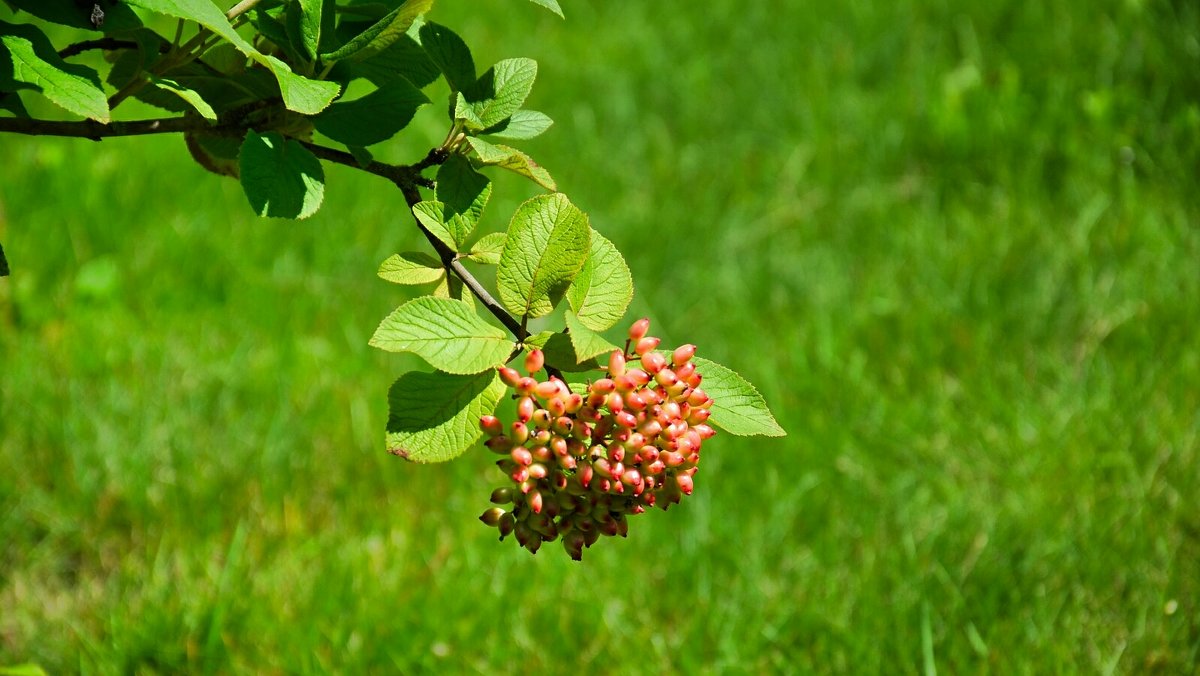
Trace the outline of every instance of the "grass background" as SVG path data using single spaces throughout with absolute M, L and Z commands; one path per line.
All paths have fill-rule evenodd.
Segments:
M 844 672 L 931 673 L 1196 672 L 1200 654 L 1200 9 L 1185 1 L 909 2 L 567 2 L 565 23 L 525 2 L 440 2 L 431 17 L 464 35 L 482 65 L 511 55 L 536 57 L 542 69 L 530 104 L 558 120 L 550 134 L 525 146 L 627 257 L 638 287 L 633 313 L 648 313 L 669 343 L 696 342 L 703 355 L 734 366 L 760 387 L 790 435 L 780 441 L 719 436 L 708 448 L 697 491 L 681 508 L 634 519 L 628 540 L 601 542 L 574 564 L 555 545 L 532 558 L 475 521 L 499 475 L 482 454 L 439 466 L 411 466 L 381 451 L 388 384 L 416 363 L 366 347 L 376 323 L 407 296 L 373 274 L 387 254 L 421 245 L 398 198 L 378 179 L 333 166 L 322 212 L 303 223 L 255 219 L 237 185 L 191 165 L 179 137 L 91 141 L 8 137 L 0 140 L 0 236 L 15 273 L 0 282 L 0 665 L 35 662 L 54 672 L 563 672 L 683 673 Z M 445 132 L 439 106 L 428 107 L 388 157 L 413 162 Z M 485 226 L 497 230 L 532 188 L 500 174 Z

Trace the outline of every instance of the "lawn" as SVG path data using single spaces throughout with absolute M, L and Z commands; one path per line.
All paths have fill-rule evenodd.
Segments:
M 524 145 L 626 256 L 638 288 L 632 311 L 650 316 L 669 344 L 689 343 L 756 382 L 789 435 L 781 439 L 718 437 L 707 443 L 695 494 L 678 508 L 633 518 L 628 538 L 602 541 L 573 563 L 556 544 L 532 557 L 475 520 L 501 478 L 483 449 L 445 465 L 413 465 L 383 452 L 388 384 L 419 363 L 366 346 L 380 319 L 412 294 L 374 276 L 388 254 L 425 245 L 387 182 L 343 167 L 327 168 L 327 202 L 305 222 L 255 218 L 237 184 L 192 165 L 179 137 L 84 140 L 0 137 L 0 237 L 14 274 L 0 280 L 0 666 L 35 662 L 53 673 L 299 672 L 506 673 L 1191 673 L 1200 668 L 1200 5 L 1182 1 L 910 2 L 565 2 L 566 23 L 526 2 L 440 0 L 430 17 L 462 33 L 483 65 L 512 55 L 536 58 L 542 67 L 530 104 L 557 120 L 548 135 Z M 498 174 L 484 227 L 499 230 L 533 186 Z M 440 102 L 413 121 L 430 145 L 390 148 L 387 160 L 414 162 L 445 134 Z

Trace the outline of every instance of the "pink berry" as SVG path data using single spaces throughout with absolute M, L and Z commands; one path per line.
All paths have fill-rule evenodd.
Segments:
M 663 369 L 666 365 L 666 359 L 662 354 L 655 352 L 649 352 L 642 357 L 641 362 L 645 371 L 652 375 Z
M 679 347 L 672 353 L 672 363 L 676 366 L 681 366 L 689 362 L 689 361 L 696 352 L 696 346 L 691 344 L 686 344 Z
M 508 387 L 516 388 L 521 378 L 520 374 L 514 369 L 507 367 L 500 367 L 498 370 L 502 380 Z
M 534 401 L 531 397 L 525 396 L 518 402 L 517 413 L 519 421 L 528 423 L 532 418 L 535 410 L 536 409 Z
M 544 355 L 541 349 L 533 349 L 528 354 L 525 360 L 525 369 L 531 376 L 542 369 L 544 364 Z
M 481 429 L 490 437 L 495 437 L 503 434 L 503 426 L 499 418 L 493 415 L 483 415 L 480 420 Z
M 645 337 L 637 340 L 634 351 L 639 355 L 644 356 L 657 348 L 661 341 L 658 337 Z
M 643 338 L 646 334 L 650 325 L 650 320 L 647 318 L 641 318 L 633 323 L 629 331 L 629 337 L 631 341 L 637 341 Z
M 691 495 L 693 492 L 693 481 L 691 476 L 685 475 L 680 475 L 676 477 L 676 481 L 679 488 L 685 495 Z
M 609 374 L 614 377 L 624 374 L 626 361 L 624 355 L 620 350 L 615 350 L 610 357 L 609 366 Z

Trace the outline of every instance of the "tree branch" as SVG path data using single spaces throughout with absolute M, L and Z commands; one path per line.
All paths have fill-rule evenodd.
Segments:
M 99 141 L 105 138 L 170 133 L 197 132 L 216 134 L 239 135 L 252 128 L 244 123 L 240 116 L 231 116 L 230 120 L 214 124 L 194 116 L 102 123 L 93 120 L 61 121 L 0 117 L 0 133 L 8 132 L 28 135 L 84 138 Z M 373 161 L 364 166 L 350 153 L 300 140 L 296 141 L 320 159 L 364 171 L 387 179 L 400 189 L 410 209 L 422 200 L 418 187 L 433 188 L 433 182 L 421 175 L 422 170 L 443 163 L 449 155 L 443 148 L 434 148 L 418 163 L 411 165 L 394 165 Z M 521 342 L 529 335 L 525 327 L 504 308 L 461 263 L 456 252 L 439 239 L 417 220 L 416 224 L 435 251 L 446 270 L 460 279 L 478 300 Z
M 83 41 L 69 45 L 58 52 L 60 58 L 68 58 L 79 54 L 86 51 L 98 49 L 107 50 L 136 49 L 138 46 L 136 42 L 116 39 L 109 37 Z
M 127 121 L 114 121 L 106 124 L 92 120 L 70 121 L 59 121 L 5 117 L 0 119 L 0 132 L 14 133 L 27 135 L 84 138 L 98 141 L 104 138 L 207 130 L 212 133 L 233 133 L 242 128 L 241 125 L 215 125 L 197 117 L 180 117 Z
M 463 265 L 459 259 L 457 253 L 426 228 L 413 214 L 416 225 L 434 249 L 447 272 L 456 275 L 479 301 L 520 341 L 524 341 L 529 335 L 525 329 L 482 285 Z M 405 185 L 397 183 L 404 195 L 406 202 L 411 210 L 418 202 L 422 201 L 420 193 L 412 183 Z M 444 162 L 448 155 L 442 149 L 434 149 L 420 162 L 412 167 L 425 167 Z

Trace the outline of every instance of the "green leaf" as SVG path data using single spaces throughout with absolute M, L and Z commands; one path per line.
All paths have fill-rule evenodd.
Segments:
M 293 34 L 300 32 L 298 16 L 293 27 L 292 12 L 288 12 L 289 16 L 284 17 L 288 23 L 264 11 L 256 11 L 251 14 L 251 23 L 260 34 L 285 53 L 289 61 L 300 64 L 306 60 L 298 35 L 293 38 Z
M 322 37 L 323 17 L 323 6 L 326 0 L 300 0 L 288 8 L 289 20 L 299 10 L 297 25 L 299 32 L 299 41 L 310 62 L 316 58 Z M 330 2 L 330 13 L 334 11 L 333 2 Z
M 421 47 L 408 33 L 381 52 L 361 61 L 342 62 L 337 65 L 344 68 L 351 78 L 365 78 L 377 86 L 381 86 L 401 76 L 420 89 L 436 80 L 441 72 Z
M 561 18 L 565 18 L 561 8 L 556 0 L 529 0 L 539 6 L 543 7 L 556 14 Z
M 464 91 L 474 86 L 476 79 L 475 65 L 470 50 L 462 39 L 450 29 L 433 22 L 426 22 L 420 29 L 419 34 L 420 44 L 430 59 L 439 69 L 454 92 Z
M 239 178 L 238 157 L 243 139 L 235 136 L 228 136 L 213 134 L 198 131 L 184 133 L 185 143 L 193 159 L 205 169 L 215 174 Z
M 469 260 L 482 264 L 495 265 L 499 263 L 506 238 L 506 233 L 490 233 L 479 239 L 471 249 L 467 256 Z
M 411 300 L 398 308 L 382 322 L 369 342 L 372 346 L 391 352 L 413 352 L 427 361 L 435 368 L 452 373 L 476 373 L 504 364 L 515 345 L 502 330 L 487 323 L 461 300 L 425 296 Z
M 610 354 L 619 348 L 608 341 L 602 336 L 585 325 L 572 312 L 568 311 L 564 313 L 568 334 L 575 352 L 576 362 L 581 363 L 603 354 Z
M 582 372 L 601 369 L 600 363 L 594 358 L 579 361 L 575 347 L 567 334 L 546 331 L 528 338 L 524 341 L 527 346 L 539 347 L 543 351 L 546 363 L 565 372 Z
M 553 120 L 543 113 L 530 110 L 518 110 L 508 118 L 499 123 L 480 132 L 480 133 L 507 139 L 524 140 L 535 138 L 543 133 L 553 125 Z
M 151 80 L 155 86 L 178 96 L 197 110 L 203 118 L 217 121 L 217 114 L 209 104 L 195 91 L 186 87 L 175 81 L 170 79 L 151 76 Z
M 75 0 L 5 0 L 14 9 L 23 10 L 40 19 L 78 29 L 96 30 L 90 19 L 94 3 Z M 111 2 L 102 2 L 104 20 L 99 29 L 106 33 L 129 30 L 142 26 L 141 20 L 129 7 Z
M 21 118 L 29 118 L 30 116 L 18 92 L 13 91 L 9 92 L 0 91 L 0 110 L 8 110 L 14 117 Z M 0 55 L 0 63 L 4 62 L 4 57 Z
M 320 55 L 322 60 L 329 63 L 345 60 L 362 60 L 367 59 L 381 52 L 402 38 L 416 19 L 432 8 L 433 0 L 407 0 L 404 4 L 389 13 L 337 50 Z
M 591 249 L 586 263 L 566 294 L 568 302 L 582 324 L 596 331 L 602 331 L 611 327 L 623 317 L 633 295 L 633 285 L 631 273 L 619 250 L 608 240 L 593 229 L 591 236 Z
M 701 388 L 714 400 L 710 421 L 732 434 L 739 436 L 785 436 L 786 432 L 779 426 L 761 395 L 754 386 L 732 370 L 706 359 L 693 357 L 697 370 L 702 376 Z
M 552 311 L 585 263 L 589 249 L 590 233 L 587 216 L 570 202 L 564 194 L 557 193 L 531 198 L 518 208 L 510 223 L 497 274 L 497 284 L 501 301 L 511 311 L 520 316 L 539 317 Z
M 445 270 L 437 259 L 427 254 L 419 252 L 404 252 L 391 256 L 382 263 L 378 271 L 378 276 L 387 281 L 399 284 L 410 285 L 433 283 L 443 278 Z
M 5 255 L 2 244 L 0 244 L 0 276 L 6 276 L 10 275 L 10 269 L 9 264 Z
M 389 452 L 415 462 L 425 463 L 442 462 L 453 459 L 468 450 L 483 435 L 479 423 L 481 417 L 494 412 L 506 388 L 495 370 L 474 375 L 452 375 L 444 373 L 408 372 L 396 381 L 389 390 L 389 417 L 387 425 L 387 448 Z
M 329 106 L 341 91 L 341 85 L 335 82 L 312 80 L 292 72 L 287 64 L 273 56 L 261 55 L 254 58 L 268 67 L 279 82 L 280 92 L 285 105 L 288 109 L 305 115 L 316 115 Z
M 436 187 L 436 197 L 443 205 L 443 218 L 459 247 L 476 226 L 492 193 L 492 183 L 484 176 L 475 171 L 465 157 L 456 154 L 450 156 L 438 169 Z
M 0 21 L 0 91 L 11 91 L 17 88 L 16 83 L 22 83 L 38 90 L 55 104 L 73 113 L 105 123 L 110 120 L 110 112 L 105 94 L 96 71 L 81 65 L 67 63 L 60 58 L 47 37 L 36 26 L 12 24 Z
M 242 145 L 239 160 L 240 179 L 245 193 L 256 213 L 261 216 L 304 219 L 315 213 L 323 200 L 324 184 L 323 170 L 318 159 L 298 142 L 284 139 L 279 133 L 271 132 L 261 135 L 249 130 Z
M 412 211 L 418 222 L 454 251 L 458 251 L 461 240 L 456 237 L 454 232 L 450 230 L 443 216 L 444 205 L 437 201 L 422 201 L 412 207 Z
M 125 0 L 128 4 L 169 16 L 196 22 L 233 44 L 237 49 L 270 70 L 277 80 L 285 106 L 290 110 L 307 115 L 314 115 L 326 108 L 341 91 L 340 85 L 334 82 L 311 80 L 293 72 L 287 64 L 275 57 L 262 54 L 233 28 L 223 12 L 208 0 Z
M 482 75 L 470 90 L 463 90 L 473 115 L 472 119 L 477 121 L 479 130 L 499 124 L 516 112 L 525 101 L 533 86 L 538 70 L 536 61 L 526 58 L 514 58 L 500 61 Z
M 361 98 L 351 101 L 339 101 L 312 119 L 317 131 L 335 140 L 348 145 L 367 146 L 387 140 L 409 124 L 419 107 L 429 102 L 428 98 L 419 90 L 402 78 L 397 78 Z
M 552 191 L 557 189 L 556 183 L 547 171 L 525 154 L 513 148 L 503 145 L 495 145 L 474 137 L 468 137 L 467 141 L 476 152 L 481 166 L 497 166 L 508 170 L 530 179 L 545 188 Z

